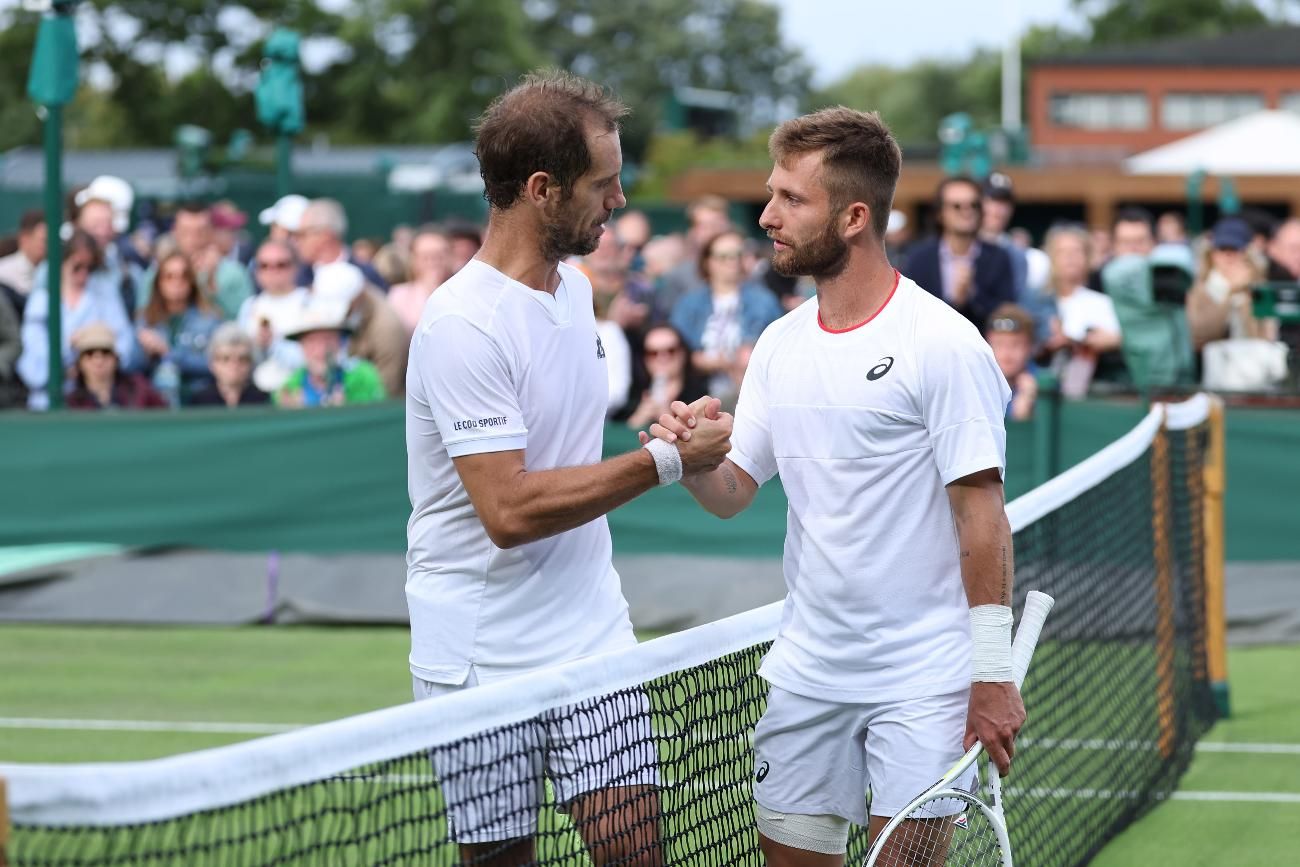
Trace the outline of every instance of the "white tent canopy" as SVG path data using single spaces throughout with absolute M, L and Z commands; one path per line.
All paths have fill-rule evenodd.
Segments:
M 1288 111 L 1264 110 L 1222 124 L 1128 158 L 1125 162 L 1125 170 L 1132 174 L 1184 175 L 1200 170 L 1217 175 L 1300 175 L 1300 114 Z

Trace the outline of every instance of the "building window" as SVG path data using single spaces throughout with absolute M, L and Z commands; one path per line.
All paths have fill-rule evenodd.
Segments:
M 1171 130 L 1189 130 L 1207 128 L 1261 110 L 1266 106 L 1263 96 L 1257 93 L 1168 93 L 1162 98 L 1161 115 L 1163 128 Z
M 1140 93 L 1069 92 L 1065 93 L 1053 93 L 1050 98 L 1050 116 L 1053 126 L 1097 130 L 1130 130 L 1145 129 L 1150 126 L 1150 110 L 1147 95 Z
M 1294 91 L 1281 94 L 1280 109 L 1293 112 L 1300 114 L 1300 91 Z

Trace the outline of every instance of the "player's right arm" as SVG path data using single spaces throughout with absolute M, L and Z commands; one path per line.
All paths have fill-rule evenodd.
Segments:
M 525 457 L 529 433 L 508 354 L 500 343 L 472 322 L 458 316 L 445 316 L 429 324 L 413 343 L 410 363 L 418 380 L 417 400 L 427 404 L 428 414 L 421 429 L 437 431 L 489 539 L 500 548 L 512 548 L 555 535 L 590 522 L 660 484 L 654 457 L 645 448 L 595 464 L 529 471 Z M 684 474 L 716 469 L 730 449 L 731 416 L 717 413 L 716 401 L 709 420 L 702 421 L 696 437 L 677 446 Z M 422 416 L 424 409 L 416 403 L 415 413 Z
M 488 452 L 457 457 L 452 459 L 476 512 L 494 546 L 507 549 L 562 533 L 590 522 L 657 486 L 659 481 L 654 458 L 644 448 L 594 464 L 528 472 L 523 450 Z M 730 416 L 725 414 L 701 426 L 696 437 L 678 446 L 684 473 L 697 473 L 715 468 L 729 450 Z

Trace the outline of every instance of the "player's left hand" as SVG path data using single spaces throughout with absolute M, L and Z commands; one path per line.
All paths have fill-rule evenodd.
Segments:
M 963 748 L 968 750 L 978 740 L 983 746 L 1001 776 L 1006 776 L 1009 771 L 1014 753 L 1014 739 L 1025 722 L 1026 714 L 1019 691 L 1013 682 L 974 682 L 971 689 L 970 702 Z

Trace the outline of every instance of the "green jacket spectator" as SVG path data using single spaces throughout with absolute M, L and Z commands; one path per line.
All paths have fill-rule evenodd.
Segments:
M 304 364 L 292 374 L 276 395 L 276 404 L 287 407 L 334 406 L 381 401 L 387 396 L 378 368 L 369 362 L 341 355 L 342 339 L 349 331 L 346 321 L 347 308 L 344 302 L 316 299 L 304 308 L 298 326 L 285 336 L 302 344 Z

